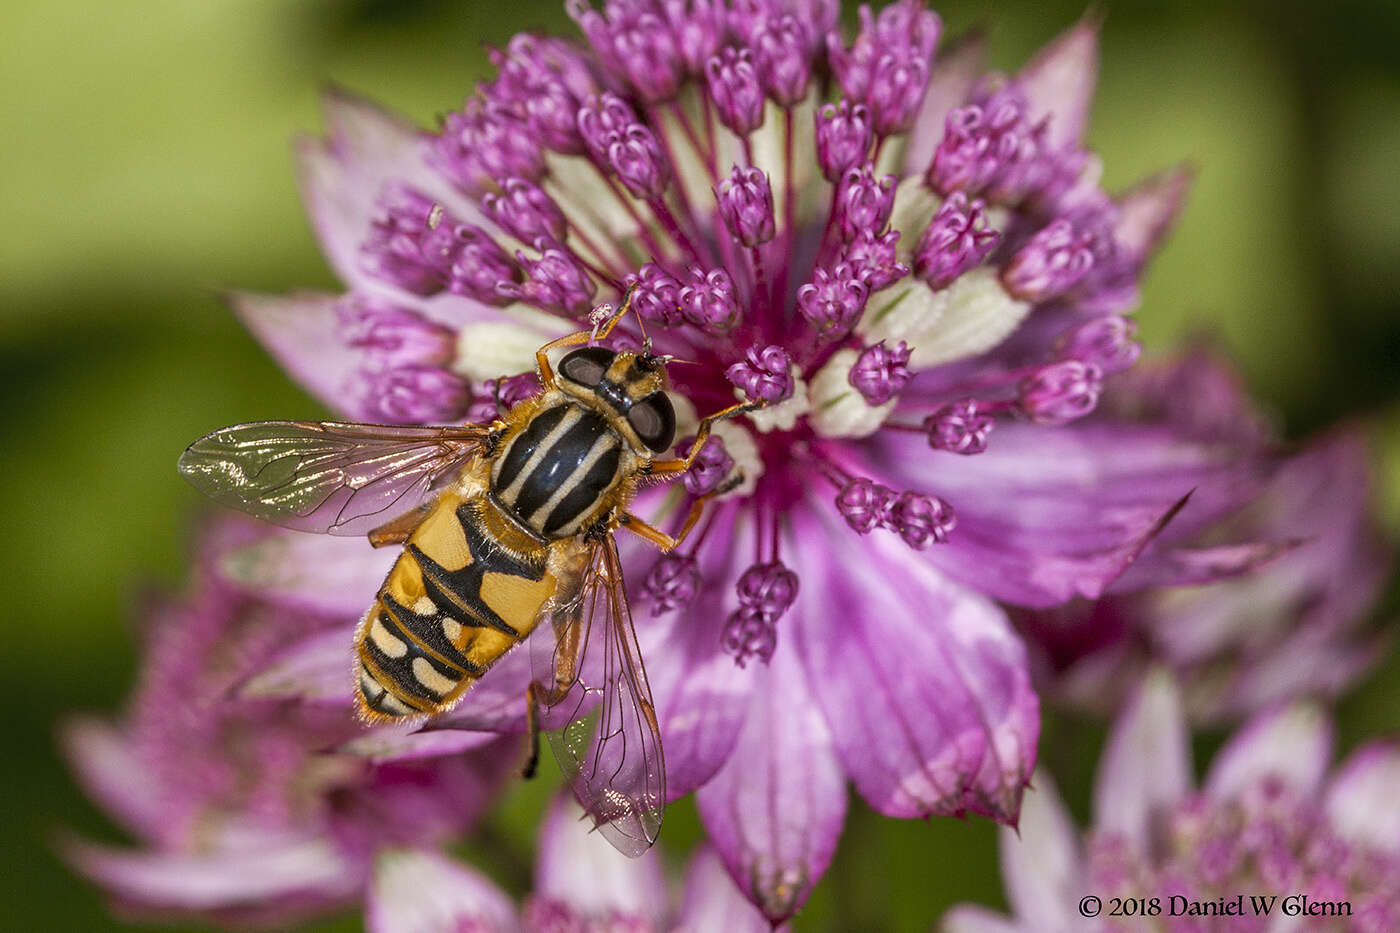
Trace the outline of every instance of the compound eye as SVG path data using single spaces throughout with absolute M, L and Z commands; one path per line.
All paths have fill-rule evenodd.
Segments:
M 587 347 L 568 353 L 560 363 L 560 372 L 571 381 L 582 386 L 597 386 L 615 358 L 614 352 L 602 347 Z
M 628 421 L 643 442 L 654 452 L 661 452 L 669 449 L 674 442 L 675 430 L 675 414 L 669 398 L 662 392 L 654 392 L 632 406 L 628 413 Z

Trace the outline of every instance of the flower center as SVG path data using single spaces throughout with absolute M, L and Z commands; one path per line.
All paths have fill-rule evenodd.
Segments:
M 814 486 L 858 534 L 893 532 L 912 548 L 926 548 L 956 533 L 954 507 L 929 490 L 889 488 L 872 475 L 858 442 L 882 430 L 925 435 L 932 456 L 981 454 L 1006 418 L 1061 425 L 1093 410 L 1104 378 L 1136 360 L 1132 325 L 1116 314 L 1130 302 L 1141 257 L 1118 250 L 1116 206 L 1097 187 L 1096 163 L 1075 141 L 1066 141 L 1018 79 L 962 77 L 963 99 L 925 107 L 942 23 L 915 0 L 860 11 L 860 30 L 849 45 L 841 39 L 831 4 L 792 9 L 768 4 L 610 4 L 600 11 L 579 0 L 569 6 L 590 47 L 525 35 L 492 54 L 499 71 L 424 144 L 430 180 L 386 186 L 362 248 L 362 270 L 375 287 L 397 289 L 403 301 L 353 295 L 342 310 L 348 343 L 364 355 L 356 394 L 363 412 L 394 423 L 491 418 L 532 388 L 533 349 L 631 287 L 638 320 L 625 319 L 614 338 L 620 346 L 641 346 L 643 324 L 657 354 L 670 354 L 672 387 L 703 415 L 751 398 L 768 404 L 739 423 L 722 424 L 685 480 L 687 493 L 736 499 L 765 542 L 749 572 L 787 580 L 779 554 L 785 511 L 809 504 Z M 645 588 L 658 610 L 686 605 L 700 586 L 702 525 L 687 549 L 654 565 Z M 792 600 L 750 602 L 741 590 L 725 639 L 738 660 L 771 654 L 773 626 Z M 812 78 L 829 72 L 834 100 L 825 101 Z

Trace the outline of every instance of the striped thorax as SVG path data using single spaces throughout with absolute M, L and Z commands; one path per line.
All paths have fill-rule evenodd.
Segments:
M 674 411 L 664 391 L 664 372 L 659 361 L 645 354 L 617 353 L 601 347 L 587 347 L 566 355 L 559 366 L 558 390 L 544 394 L 507 429 L 491 474 L 491 500 L 541 541 L 567 538 L 588 529 L 630 496 L 631 481 L 641 466 L 673 444 L 675 425 Z

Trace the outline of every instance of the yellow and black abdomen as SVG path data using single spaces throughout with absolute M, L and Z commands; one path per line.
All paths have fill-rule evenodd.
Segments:
M 498 546 L 486 525 L 484 511 L 493 507 L 481 497 L 467 498 L 448 491 L 411 536 L 357 633 L 359 706 L 367 718 L 390 718 L 445 711 L 501 656 L 532 632 L 547 601 L 557 592 L 559 582 L 549 571 L 547 550 L 521 555 Z

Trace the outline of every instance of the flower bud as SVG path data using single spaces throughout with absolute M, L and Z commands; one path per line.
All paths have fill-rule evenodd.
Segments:
M 1000 233 L 987 227 L 984 202 L 976 199 L 969 204 L 967 196 L 959 191 L 948 196 L 919 240 L 915 250 L 914 273 L 936 290 L 945 287 L 970 268 L 982 262 L 1001 239 Z
M 977 400 L 969 398 L 946 404 L 925 419 L 924 424 L 928 432 L 928 442 L 933 449 L 966 455 L 981 453 L 986 449 L 988 436 L 995 425 L 994 418 L 980 412 Z
M 481 202 L 485 213 L 505 231 L 523 242 L 533 242 L 541 237 L 558 242 L 563 241 L 567 227 L 565 219 L 559 207 L 550 196 L 534 183 L 518 178 L 510 178 L 503 181 L 501 193 L 491 192 L 483 195 Z
M 1047 365 L 1023 381 L 1018 388 L 1018 403 L 1021 409 L 1031 420 L 1041 424 L 1060 425 L 1068 423 L 1090 413 L 1096 406 L 1101 387 L 1101 372 L 1097 367 L 1077 360 L 1066 360 Z
M 798 592 L 799 582 L 796 574 L 778 562 L 751 565 L 738 580 L 737 588 L 741 605 L 758 609 L 775 620 L 785 613 L 795 601 Z
M 764 95 L 750 50 L 726 47 L 707 61 L 705 71 L 708 91 L 720 121 L 735 134 L 744 136 L 752 132 L 762 124 L 764 115 Z
M 849 381 L 871 406 L 882 405 L 889 401 L 901 390 L 911 377 L 908 367 L 910 351 L 906 343 L 902 340 L 891 350 L 883 340 L 863 350 L 850 372 Z
M 671 326 L 679 325 L 685 321 L 681 308 L 681 283 L 657 265 L 649 262 L 641 267 L 637 274 L 629 274 L 624 282 L 632 289 L 632 306 L 645 321 Z
M 684 609 L 693 602 L 700 589 L 701 577 L 695 559 L 690 556 L 673 553 L 662 554 L 647 575 L 643 585 L 644 594 L 651 602 L 655 615 L 676 609 Z
M 891 525 L 909 546 L 917 550 L 922 550 L 934 543 L 945 543 L 957 520 L 950 505 L 937 497 L 906 491 L 898 499 L 891 511 Z
M 753 247 L 771 240 L 775 234 L 774 203 L 768 176 L 759 169 L 734 166 L 730 176 L 715 189 L 719 213 L 731 235 L 743 246 Z
M 850 241 L 861 231 L 883 232 L 894 205 L 895 179 L 893 175 L 875 177 L 873 164 L 867 162 L 861 167 L 848 169 L 841 178 L 836 197 L 835 212 L 838 228 L 844 241 Z
M 814 274 L 814 281 L 804 285 L 798 290 L 797 301 L 799 313 L 819 332 L 832 338 L 844 336 L 859 321 L 868 299 L 869 289 L 856 275 L 855 270 L 847 263 L 839 263 L 831 269 L 817 268 Z
M 701 496 L 711 492 L 718 488 L 730 474 L 734 468 L 735 462 L 729 455 L 722 439 L 712 434 L 683 478 L 685 487 L 693 496 Z M 682 446 L 688 451 L 690 445 L 688 443 Z
M 766 401 L 771 405 L 784 401 L 792 394 L 791 358 L 785 349 L 775 344 L 760 350 L 751 347 L 747 350 L 745 359 L 730 366 L 726 371 L 726 376 L 729 381 L 744 392 L 750 399 Z
M 1060 218 L 1038 231 L 1012 258 L 1002 272 L 1002 281 L 1013 296 L 1029 302 L 1042 302 L 1063 294 L 1087 274 L 1094 264 L 1091 235 L 1078 233 L 1068 219 Z
M 863 477 L 858 477 L 849 481 L 838 493 L 835 501 L 838 510 L 853 530 L 861 534 L 866 534 L 878 527 L 888 525 L 891 519 L 891 511 L 898 497 L 894 490 Z
M 1136 329 L 1136 323 L 1115 313 L 1095 317 L 1066 332 L 1055 343 L 1056 354 L 1061 359 L 1075 359 L 1098 368 L 1106 376 L 1129 369 L 1140 357 L 1142 346 L 1133 339 Z
M 699 266 L 690 268 L 688 283 L 680 290 L 680 303 L 685 320 L 708 333 L 721 334 L 728 332 L 738 323 L 740 312 L 732 280 L 727 272 L 722 269 L 706 271 Z
M 818 162 L 826 179 L 833 183 L 839 181 L 846 171 L 864 163 L 873 141 L 873 132 L 867 108 L 861 104 L 852 105 L 845 99 L 836 104 L 825 104 L 819 112 L 815 129 Z

